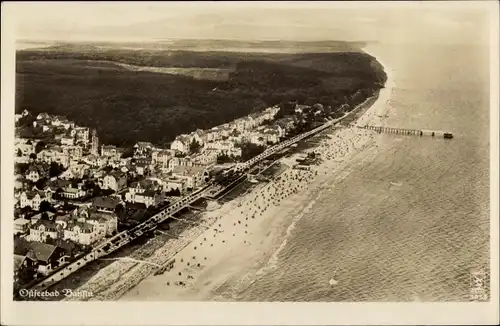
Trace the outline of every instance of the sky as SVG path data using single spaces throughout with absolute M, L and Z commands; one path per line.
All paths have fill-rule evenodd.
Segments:
M 445 7 L 436 3 L 384 3 L 321 2 L 317 3 L 293 2 L 282 3 L 272 2 L 159 2 L 124 2 L 120 3 L 102 2 L 43 2 L 13 3 L 11 14 L 16 20 L 16 34 L 18 39 L 72 41 L 76 40 L 99 41 L 147 40 L 177 38 L 201 38 L 255 40 L 336 40 L 359 41 L 373 40 L 404 43 L 421 39 L 438 42 L 460 42 L 465 39 L 471 41 L 480 42 L 488 39 L 488 23 L 485 9 L 473 9 L 470 3 L 465 6 L 448 2 Z

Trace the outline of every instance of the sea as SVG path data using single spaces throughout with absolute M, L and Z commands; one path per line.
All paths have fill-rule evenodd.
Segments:
M 376 44 L 376 55 L 393 70 L 394 87 L 387 103 L 387 116 L 383 124 L 394 127 L 451 131 L 455 139 L 408 136 L 389 134 L 381 135 L 377 143 L 355 156 L 340 178 L 334 174 L 330 186 L 317 194 L 311 194 L 310 203 L 295 221 L 283 224 L 284 238 L 277 243 L 276 252 L 263 266 L 269 267 L 255 279 L 252 284 L 238 294 L 237 301 L 283 301 L 324 302 L 341 301 L 397 302 L 470 301 L 471 274 L 478 272 L 489 275 L 490 242 L 489 181 L 489 125 L 489 51 L 487 47 L 476 45 L 457 45 L 445 44 L 419 45 Z M 333 278 L 338 284 L 330 286 L 329 281 Z

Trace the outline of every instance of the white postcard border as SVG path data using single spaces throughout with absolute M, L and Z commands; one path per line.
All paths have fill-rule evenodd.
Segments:
M 7 14 L 15 3 L 3 3 L 1 21 L 2 27 L 1 140 L 1 178 L 2 182 L 1 195 L 1 251 L 2 257 L 1 272 L 1 324 L 10 325 L 146 325 L 171 324 L 182 325 L 211 324 L 224 325 L 293 324 L 297 325 L 324 324 L 385 324 L 389 325 L 402 324 L 465 325 L 498 323 L 498 278 L 498 250 L 499 244 L 498 233 L 499 221 L 498 188 L 499 108 L 498 45 L 498 3 L 494 1 L 478 2 L 472 5 L 485 8 L 491 13 L 491 53 L 490 62 L 491 74 L 490 131 L 491 225 L 491 301 L 487 303 L 216 303 L 145 302 L 137 303 L 91 302 L 78 303 L 62 302 L 36 303 L 35 302 L 12 302 L 12 236 L 13 178 L 13 154 L 15 82 L 14 33 L 12 16 Z M 375 5 L 400 6 L 401 3 L 378 3 Z M 404 6 L 423 5 L 420 1 L 416 4 L 405 2 Z M 357 3 L 344 4 L 348 6 L 357 6 L 369 3 Z M 457 5 L 457 2 L 445 2 L 445 6 Z M 327 2 L 314 5 L 327 5 Z M 298 1 L 295 5 L 305 4 Z M 436 2 L 426 5 L 434 6 Z

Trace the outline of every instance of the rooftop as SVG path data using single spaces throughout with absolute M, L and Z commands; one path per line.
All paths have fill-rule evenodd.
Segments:
M 154 147 L 152 143 L 148 142 L 139 142 L 137 143 L 135 143 L 137 144 L 133 146 L 136 148 L 152 148 Z
M 57 227 L 58 225 L 56 222 L 48 220 L 44 220 L 40 218 L 32 227 L 32 229 L 37 229 L 41 226 L 43 225 L 46 229 L 47 231 L 51 231 L 52 232 L 57 231 Z M 41 214 L 43 214 L 42 212 Z
M 52 245 L 40 242 L 32 242 L 30 246 L 30 250 L 32 250 L 37 260 L 47 262 L 57 248 L 57 246 Z
M 204 167 L 200 167 L 194 166 L 190 167 L 186 166 L 178 166 L 174 168 L 173 173 L 174 174 L 186 176 L 190 176 L 204 171 L 205 169 Z
M 108 196 L 106 197 L 98 197 L 94 200 L 93 205 L 97 207 L 101 207 L 111 209 L 113 209 L 121 203 L 121 201 L 119 198 L 115 197 Z
M 136 194 L 144 197 L 154 197 L 157 193 L 154 191 L 150 190 L 146 190 L 146 191 Z
M 28 191 L 26 192 L 26 196 L 28 199 L 32 199 L 38 194 L 41 198 L 45 197 L 45 193 L 42 191 L 36 190 L 34 191 Z
M 75 222 L 70 224 L 69 224 L 67 229 L 69 230 L 73 230 L 77 227 L 82 230 L 83 233 L 91 233 L 94 229 L 94 225 L 91 224 L 86 222 Z
M 20 268 L 24 261 L 26 257 L 23 255 L 16 255 L 15 253 L 14 258 L 14 270 L 18 270 Z
M 107 175 L 109 176 L 113 176 L 115 178 L 126 178 L 126 174 L 119 170 L 117 171 L 112 171 L 112 172 Z
M 190 143 L 191 141 L 191 137 L 188 135 L 180 135 L 176 137 L 175 140 L 182 141 L 180 142 L 187 144 L 185 143 Z
M 19 218 L 14 220 L 14 224 L 19 226 L 23 226 L 30 223 L 30 220 L 28 220 L 23 218 Z
M 81 190 L 77 188 L 67 187 L 69 188 L 64 188 L 63 191 L 67 193 L 77 193 Z

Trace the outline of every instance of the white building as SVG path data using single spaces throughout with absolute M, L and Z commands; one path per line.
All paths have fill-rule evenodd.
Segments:
M 85 145 L 86 145 L 89 143 L 90 137 L 89 139 L 90 133 L 89 128 L 85 127 L 78 127 L 74 128 L 75 132 L 76 140 L 77 143 L 81 143 Z
M 185 179 L 173 178 L 169 178 L 165 180 L 166 189 L 167 191 L 170 190 L 178 189 L 181 193 L 184 192 L 187 187 L 186 184 L 187 180 Z
M 39 120 L 43 120 L 48 121 L 46 120 L 50 119 L 50 117 L 48 113 L 41 113 L 37 115 L 36 119 Z
M 149 142 L 139 142 L 134 145 L 134 157 L 137 158 L 144 157 L 151 153 L 154 149 L 155 148 L 153 144 Z
M 162 150 L 164 151 L 157 152 L 157 154 L 152 158 L 155 162 L 155 163 L 163 166 L 167 166 L 170 159 L 171 160 L 174 156 L 175 152 L 172 150 Z
M 187 135 L 181 135 L 177 137 L 176 137 L 174 141 L 171 143 L 170 148 L 171 149 L 179 152 L 185 154 L 189 153 L 191 141 L 191 138 Z
M 259 145 L 266 145 L 267 141 L 267 137 L 263 134 L 259 132 L 253 132 L 249 134 L 249 141 L 254 144 Z
M 18 156 L 17 155 L 19 151 L 21 152 L 22 156 L 27 157 L 29 157 L 30 154 L 35 153 L 35 148 L 36 142 L 30 142 L 30 143 L 23 141 L 16 141 L 14 148 L 14 155 Z
M 84 197 L 86 194 L 86 192 L 80 188 L 66 187 L 64 189 L 63 187 L 63 192 L 60 194 L 64 197 L 70 199 L 78 199 Z
M 114 172 L 110 172 L 112 173 L 106 175 L 102 178 L 99 181 L 101 188 L 114 190 L 116 192 L 126 187 L 127 182 L 127 178 L 125 174 L 120 171 L 116 171 Z
M 130 192 L 126 194 L 126 201 L 132 203 L 141 203 L 145 205 L 146 207 L 158 205 L 161 201 L 161 195 L 158 193 L 154 191 L 150 190 L 145 190 L 147 191 L 139 192 L 133 192 L 135 193 Z
M 265 130 L 263 134 L 265 137 L 267 143 L 275 144 L 279 142 L 280 137 L 279 136 L 279 132 L 275 130 L 271 129 L 267 129 L 269 130 Z
M 37 158 L 37 160 L 44 162 L 49 164 L 53 162 L 60 164 L 64 167 L 66 168 L 69 166 L 70 158 L 68 154 L 64 152 L 64 151 L 61 147 L 57 146 L 52 146 L 54 147 L 47 148 L 38 153 Z
M 212 149 L 205 149 L 203 152 L 193 157 L 192 160 L 194 165 L 202 166 L 206 166 L 208 167 L 216 164 L 217 160 L 218 152 L 218 150 Z
M 118 151 L 116 147 L 117 146 L 109 145 L 102 145 L 101 148 L 101 154 L 102 156 L 111 157 L 115 157 L 118 155 Z
M 185 180 L 185 187 L 189 189 L 189 188 L 193 189 L 204 184 L 205 180 L 208 176 L 208 170 L 204 167 L 182 167 L 178 166 L 173 170 L 172 175 L 175 179 Z
M 40 204 L 42 201 L 46 201 L 50 203 L 52 203 L 52 195 L 51 193 L 47 191 L 47 192 L 36 190 L 34 191 L 22 192 L 19 197 L 19 203 L 21 208 L 26 207 L 30 207 L 35 211 L 39 210 Z
M 73 146 L 74 144 L 74 138 L 66 135 L 64 136 L 62 136 L 60 142 L 61 140 L 61 145 L 69 146 Z
M 78 146 L 64 146 L 62 148 L 64 155 L 68 156 L 70 159 L 70 161 L 73 160 L 77 161 L 81 159 L 83 154 L 83 150 L 82 147 Z
M 236 147 L 235 143 L 234 143 L 230 141 L 217 141 L 219 142 L 214 142 L 207 144 L 207 149 L 212 151 L 216 151 L 217 155 L 222 154 L 230 156 L 241 156 L 241 148 Z
M 23 218 L 19 218 L 14 220 L 14 234 L 24 234 L 29 232 L 30 222 L 31 221 Z
M 76 162 L 75 164 L 70 164 L 70 167 L 59 176 L 60 179 L 64 179 L 68 180 L 73 178 L 80 179 L 84 178 L 86 174 L 87 175 L 90 175 L 90 166 L 86 164 L 82 163 L 78 163 L 75 161 L 70 161 L 73 162 L 71 163 Z
M 104 167 L 107 163 L 107 158 L 105 157 L 100 156 L 96 155 L 87 155 L 89 156 L 84 156 L 82 159 L 83 161 L 91 166 L 95 167 L 100 168 Z
M 45 174 L 41 168 L 35 165 L 31 165 L 26 172 L 26 179 L 32 181 L 32 182 L 36 182 L 44 176 Z
M 97 236 L 98 240 L 102 239 L 107 236 L 110 236 L 117 232 L 118 220 L 116 214 L 94 213 L 94 212 L 87 218 L 79 218 L 78 220 L 81 222 L 86 222 L 95 226 L 97 230 Z
M 84 222 L 80 222 L 76 222 L 68 223 L 68 226 L 64 230 L 64 239 L 73 241 L 79 243 L 83 245 L 90 245 L 95 242 L 101 239 L 98 233 L 97 226 L 90 223 Z
M 40 219 L 33 224 L 30 228 L 28 239 L 31 241 L 46 242 L 48 237 L 54 239 L 58 239 L 61 231 L 61 227 L 53 221 Z
M 226 155 L 234 157 L 241 157 L 242 155 L 242 149 L 238 147 L 232 147 L 227 153 L 226 151 Z

